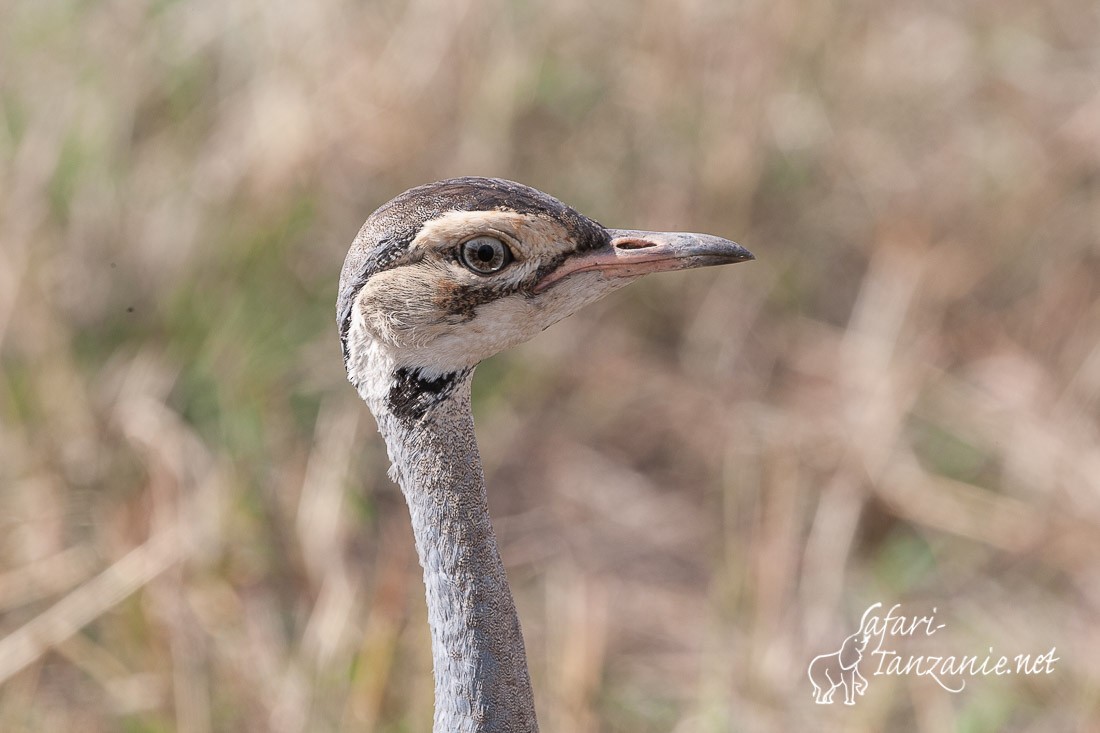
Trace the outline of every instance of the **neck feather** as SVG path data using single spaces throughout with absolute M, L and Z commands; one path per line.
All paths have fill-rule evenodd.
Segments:
M 434 662 L 436 708 L 434 727 L 436 733 L 526 733 L 538 731 L 521 629 L 489 517 L 484 477 L 475 437 L 470 401 L 471 370 L 417 383 L 417 376 L 396 374 L 385 399 L 368 399 L 386 442 L 392 464 L 391 474 L 401 487 L 409 507 L 417 550 L 423 568 Z M 415 394 L 422 387 L 428 394 Z

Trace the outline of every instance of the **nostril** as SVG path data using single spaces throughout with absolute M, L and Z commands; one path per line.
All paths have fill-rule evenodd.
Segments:
M 619 240 L 614 242 L 614 245 L 617 249 L 628 250 L 640 249 L 655 246 L 655 243 L 644 240 L 636 239 L 628 239 L 626 240 Z

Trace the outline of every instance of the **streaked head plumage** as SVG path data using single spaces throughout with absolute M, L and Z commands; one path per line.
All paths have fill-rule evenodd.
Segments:
M 734 243 L 704 235 L 676 235 L 608 229 L 547 194 L 515 182 L 489 178 L 456 178 L 412 188 L 378 208 L 367 220 L 349 250 L 340 279 L 337 318 L 348 376 L 367 398 L 369 379 L 389 380 L 400 369 L 431 379 L 470 369 L 485 358 L 529 338 L 578 309 L 650 271 L 733 262 L 752 257 Z

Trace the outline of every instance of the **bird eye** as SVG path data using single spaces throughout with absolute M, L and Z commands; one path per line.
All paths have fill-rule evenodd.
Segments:
M 459 249 L 459 259 L 466 267 L 479 274 L 489 274 L 497 272 L 512 261 L 512 252 L 500 240 L 486 236 L 480 236 L 465 242 Z

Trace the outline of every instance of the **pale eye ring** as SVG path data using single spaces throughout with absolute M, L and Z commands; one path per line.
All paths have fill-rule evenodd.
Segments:
M 491 274 L 499 271 L 512 261 L 512 252 L 504 243 L 495 238 L 487 236 L 479 236 L 467 241 L 460 246 L 458 252 L 459 260 L 469 269 L 478 274 Z

